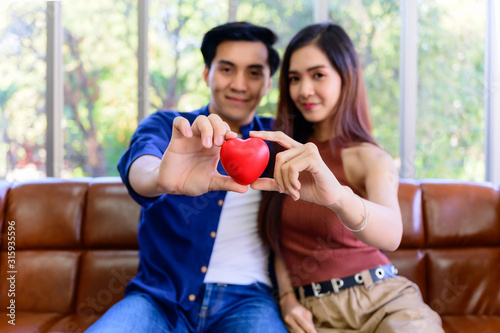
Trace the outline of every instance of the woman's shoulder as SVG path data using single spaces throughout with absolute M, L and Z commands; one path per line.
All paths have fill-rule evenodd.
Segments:
M 344 169 L 349 180 L 359 188 L 363 188 L 367 178 L 371 175 L 375 176 L 389 171 L 393 173 L 396 168 L 394 162 L 390 154 L 380 147 L 371 143 L 357 143 L 343 149 L 342 154 Z
M 381 159 L 388 160 L 392 161 L 392 157 L 385 150 L 378 146 L 374 144 L 367 142 L 357 143 L 350 145 L 343 149 L 342 153 L 344 158 L 356 159 L 360 162 L 366 162 L 370 163 L 374 161 L 378 161 Z

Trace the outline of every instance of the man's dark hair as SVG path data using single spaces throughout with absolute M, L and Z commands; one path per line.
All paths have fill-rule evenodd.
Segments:
M 227 41 L 239 41 L 262 42 L 266 46 L 268 53 L 268 62 L 270 69 L 270 75 L 272 76 L 278 68 L 280 63 L 280 58 L 278 52 L 273 48 L 273 44 L 277 41 L 277 36 L 274 32 L 267 28 L 259 26 L 246 22 L 230 22 L 225 24 L 215 27 L 208 31 L 204 36 L 201 46 L 201 50 L 206 67 L 210 69 L 212 61 L 215 56 L 218 45 L 222 42 Z

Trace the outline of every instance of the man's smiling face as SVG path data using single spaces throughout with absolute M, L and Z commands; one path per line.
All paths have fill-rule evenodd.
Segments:
M 211 113 L 217 114 L 230 125 L 232 131 L 239 132 L 241 126 L 249 124 L 252 120 L 262 97 L 269 91 L 272 82 L 268 60 L 268 52 L 266 46 L 260 42 L 234 41 L 224 41 L 218 45 L 216 54 L 211 64 L 210 69 L 206 68 L 203 74 L 206 83 L 211 89 L 210 105 L 209 109 Z

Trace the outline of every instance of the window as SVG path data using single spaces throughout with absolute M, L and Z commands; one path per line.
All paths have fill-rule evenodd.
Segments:
M 363 5 L 358 1 L 337 1 L 329 0 L 329 15 L 332 22 L 341 25 L 352 39 L 361 62 L 372 118 L 373 132 L 378 143 L 394 157 L 398 156 L 398 145 L 399 135 L 398 131 L 399 113 L 399 57 L 400 27 L 399 0 L 390 0 L 370 1 L 369 4 Z
M 46 73 L 46 8 L 44 2 L 0 3 L 0 150 L 0 177 L 10 181 L 45 177 L 46 149 L 45 133 L 46 129 L 45 95 L 46 85 L 45 79 Z
M 303 27 L 313 23 L 313 2 L 302 0 L 277 1 L 269 0 L 257 0 L 253 1 L 247 0 L 242 0 L 238 2 L 237 20 L 241 21 L 245 20 L 257 24 L 269 27 L 278 35 L 278 40 L 276 46 L 281 58 L 291 38 Z M 278 88 L 279 74 L 279 69 L 273 77 L 273 86 L 269 93 L 263 97 L 257 113 L 261 115 L 274 116 L 276 112 L 276 108 L 279 94 Z
M 415 160 L 415 178 L 454 178 L 481 181 L 485 179 L 485 157 L 484 150 L 485 128 L 484 91 L 484 59 L 486 8 L 485 1 L 477 0 L 459 1 L 459 7 L 455 2 L 431 0 L 419 2 L 419 26 L 418 81 L 419 85 L 418 98 L 417 146 Z
M 63 117 L 64 145 L 64 166 L 61 177 L 68 178 L 78 176 L 95 176 L 117 175 L 116 164 L 118 159 L 128 145 L 131 135 L 137 126 L 137 59 L 135 53 L 137 49 L 137 5 L 135 0 L 110 0 L 108 1 L 86 1 L 64 2 L 62 11 L 64 42 L 63 46 L 64 72 L 64 113 Z
M 150 111 L 173 109 L 183 111 L 190 111 L 198 109 L 209 102 L 209 91 L 202 77 L 204 66 L 202 56 L 199 50 L 204 33 L 212 27 L 228 21 L 228 7 L 227 2 L 212 0 L 183 0 L 175 3 L 167 0 L 153 0 L 150 5 L 149 39 L 150 103 Z

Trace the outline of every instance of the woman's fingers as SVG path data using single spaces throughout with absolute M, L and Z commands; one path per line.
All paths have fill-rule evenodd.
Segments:
M 295 318 L 291 318 L 290 320 L 286 321 L 288 325 L 292 328 L 292 332 L 295 333 L 305 333 L 304 331 L 298 323 L 296 322 Z
M 251 188 L 255 190 L 272 191 L 277 191 L 281 192 L 279 187 L 274 178 L 258 178 L 254 183 L 250 184 Z
M 264 140 L 275 142 L 288 149 L 298 147 L 303 145 L 288 136 L 282 132 L 278 131 L 250 131 L 250 136 L 253 137 L 260 138 Z
M 302 146 L 279 153 L 276 157 L 275 176 L 276 181 L 282 188 L 285 192 L 290 194 L 294 200 L 298 200 L 300 196 L 301 183 L 299 179 L 300 172 L 307 170 L 309 171 L 316 162 L 317 158 L 314 158 L 314 148 L 312 151 L 309 145 L 302 145 Z
M 293 332 L 312 333 L 317 333 L 313 323 L 312 316 L 311 312 L 306 309 L 302 307 L 295 307 L 290 314 L 285 317 L 285 322 L 292 328 Z
M 309 333 L 317 333 L 317 332 L 314 326 L 312 318 L 312 315 L 310 311 L 304 309 L 304 313 L 300 316 L 297 317 L 296 320 L 298 324 L 304 332 Z
M 300 197 L 299 188 L 300 190 L 300 183 L 298 180 L 298 176 L 299 172 L 292 169 L 292 173 L 290 175 L 288 167 L 293 164 L 289 163 L 303 151 L 301 149 L 304 145 L 296 141 L 280 131 L 250 131 L 250 137 L 260 138 L 269 141 L 276 142 L 288 150 L 280 153 L 276 156 L 276 162 L 274 174 L 274 178 L 279 187 L 278 188 L 279 192 L 284 192 L 290 194 L 294 200 L 298 200 Z
M 294 162 L 297 158 L 296 156 L 290 160 L 286 160 L 282 162 L 280 160 L 280 167 L 275 169 L 275 178 L 277 182 L 285 192 L 290 194 L 295 201 L 300 198 L 300 194 L 298 190 L 293 186 L 298 180 L 298 171 L 297 174 L 297 179 L 293 178 L 295 173 L 294 171 Z M 277 155 L 277 161 L 279 159 Z

